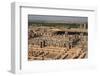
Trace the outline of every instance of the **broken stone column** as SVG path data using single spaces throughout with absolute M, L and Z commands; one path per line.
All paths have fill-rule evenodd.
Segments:
M 66 30 L 65 32 L 65 37 L 69 36 L 68 35 L 68 32 Z

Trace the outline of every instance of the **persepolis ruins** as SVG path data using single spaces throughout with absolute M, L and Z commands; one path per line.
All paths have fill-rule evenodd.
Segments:
M 67 25 L 72 26 L 72 27 L 68 28 L 69 27 L 64 27 L 66 24 L 66 23 L 60 23 L 61 24 L 55 23 L 31 23 L 30 25 L 29 23 L 28 30 L 28 59 L 29 61 L 36 60 L 50 60 L 67 59 L 84 59 L 88 57 L 88 24 L 86 23 L 82 24 L 84 23 L 79 24 L 79 23 L 74 24 L 72 23 L 67 23 L 67 24 Z M 79 27 L 73 28 L 73 26 L 71 25 L 76 25 Z M 49 26 L 53 24 L 55 26 Z M 46 26 L 43 25 L 48 25 Z

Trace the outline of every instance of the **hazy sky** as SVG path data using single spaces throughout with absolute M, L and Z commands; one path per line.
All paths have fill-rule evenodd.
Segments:
M 57 16 L 43 15 L 28 15 L 28 21 L 31 22 L 42 22 L 47 23 L 45 22 L 52 23 L 87 23 L 88 22 L 88 18 L 87 17 L 83 17 L 71 16 Z

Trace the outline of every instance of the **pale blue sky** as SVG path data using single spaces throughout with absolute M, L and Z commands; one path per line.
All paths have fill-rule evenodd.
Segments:
M 57 16 L 43 15 L 28 15 L 28 21 L 31 22 L 39 22 L 52 23 L 87 23 L 88 21 L 88 17 L 84 17 L 72 16 Z

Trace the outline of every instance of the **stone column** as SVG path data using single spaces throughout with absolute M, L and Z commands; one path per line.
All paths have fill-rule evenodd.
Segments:
M 82 42 L 83 38 L 83 32 L 81 32 L 80 35 L 80 39 Z
M 86 24 L 84 24 L 84 29 L 86 29 Z
M 40 42 L 40 48 L 43 48 L 43 42 Z
M 68 32 L 66 30 L 65 32 L 65 37 L 69 36 L 68 35 Z
M 82 23 L 81 25 L 80 23 L 80 29 L 84 28 L 83 27 Z

